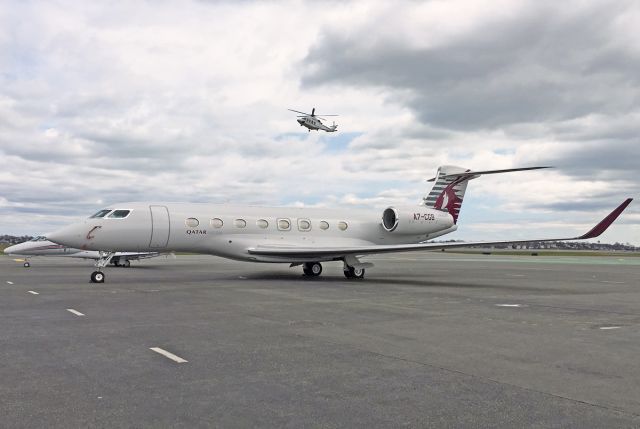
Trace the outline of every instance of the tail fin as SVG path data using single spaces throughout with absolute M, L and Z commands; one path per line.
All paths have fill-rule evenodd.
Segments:
M 452 216 L 455 224 L 458 218 L 468 181 L 485 174 L 491 174 L 540 169 L 549 168 L 553 167 L 531 167 L 499 170 L 477 171 L 472 171 L 461 167 L 444 165 L 439 167 L 435 177 L 429 180 L 435 182 L 429 194 L 423 198 L 423 205 L 440 210 L 448 211 Z
M 444 165 L 438 168 L 435 179 L 431 179 L 435 182 L 429 194 L 423 198 L 423 205 L 437 209 L 448 211 L 452 216 L 456 224 L 469 178 L 457 174 L 466 173 L 470 170 L 455 166 Z

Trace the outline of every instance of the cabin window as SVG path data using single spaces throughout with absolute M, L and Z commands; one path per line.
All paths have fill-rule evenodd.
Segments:
M 130 214 L 130 210 L 114 210 L 109 216 L 108 214 L 108 218 L 125 218 Z
M 214 228 L 222 228 L 223 224 L 224 224 L 221 218 L 212 218 L 210 221 L 210 226 L 212 226 Z
M 110 212 L 111 212 L 111 209 L 105 209 L 98 211 L 98 212 L 91 216 L 91 218 L 102 218 Z
M 187 227 L 194 228 L 199 226 L 199 222 L 198 219 L 191 217 L 192 218 L 188 218 L 185 220 L 185 224 Z
M 236 219 L 234 222 L 234 226 L 238 228 L 245 228 L 246 226 L 246 221 L 243 219 Z
M 326 221 L 321 221 L 319 224 L 320 229 L 325 230 L 329 229 L 329 223 Z
M 345 222 L 344 221 L 340 221 L 339 223 L 338 221 L 338 227 L 341 231 L 345 231 L 348 227 L 348 224 Z
M 311 224 L 309 220 L 307 219 L 298 219 L 298 227 L 299 231 L 301 231 L 305 232 L 311 230 Z
M 290 230 L 291 227 L 289 219 L 285 219 L 283 218 L 277 220 L 278 229 L 283 231 L 287 231 Z
M 256 221 L 256 225 L 260 228 L 265 229 L 267 228 L 269 224 L 267 220 L 263 219 L 260 219 Z

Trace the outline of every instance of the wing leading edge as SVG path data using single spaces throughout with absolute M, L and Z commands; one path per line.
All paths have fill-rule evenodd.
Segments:
M 465 242 L 455 243 L 427 243 L 396 245 L 380 245 L 345 247 L 296 247 L 272 246 L 264 245 L 248 249 L 249 254 L 287 258 L 305 258 L 334 256 L 341 257 L 348 255 L 362 255 L 386 253 L 441 249 L 490 245 L 556 241 L 579 240 L 594 238 L 602 234 L 617 218 L 634 199 L 628 198 L 595 226 L 585 234 L 577 237 L 504 241 Z

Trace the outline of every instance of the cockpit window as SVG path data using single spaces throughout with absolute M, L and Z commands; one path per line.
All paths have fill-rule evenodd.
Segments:
M 112 218 L 124 218 L 128 216 L 130 212 L 130 210 L 115 210 L 107 217 Z
M 111 212 L 111 209 L 104 209 L 99 211 L 89 218 L 102 218 L 110 212 Z
M 44 236 L 37 236 L 28 241 L 36 242 L 41 241 L 45 241 L 48 239 Z

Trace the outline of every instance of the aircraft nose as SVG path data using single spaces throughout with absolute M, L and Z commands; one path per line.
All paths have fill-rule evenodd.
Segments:
M 17 245 L 12 245 L 14 246 L 10 246 L 4 249 L 4 253 L 8 255 L 13 254 L 15 252 Z
M 84 229 L 84 224 L 73 224 L 68 226 L 67 226 L 48 234 L 47 235 L 47 239 L 56 243 L 71 247 L 79 247 L 79 245 L 82 241 L 82 234 Z

